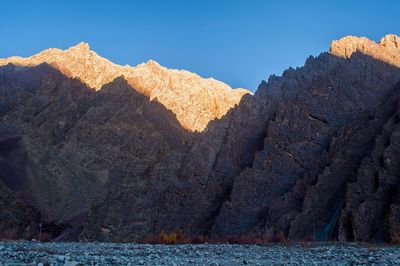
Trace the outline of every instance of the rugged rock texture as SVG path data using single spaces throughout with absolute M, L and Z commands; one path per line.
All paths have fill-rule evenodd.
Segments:
M 219 119 L 238 103 L 243 95 L 251 92 L 244 89 L 237 89 L 233 90 L 226 84 L 212 78 L 204 79 L 197 75 L 183 70 L 171 70 L 161 66 L 156 62 L 151 60 L 146 63 L 132 67 L 128 65 L 123 66 L 115 64 L 91 51 L 88 44 L 83 42 L 64 51 L 56 48 L 48 49 L 28 58 L 14 57 L 0 59 L 0 65 L 13 64 L 17 66 L 37 66 L 43 63 L 47 63 L 68 77 L 78 79 L 83 83 L 96 90 L 100 90 L 103 85 L 111 82 L 118 77 L 124 76 L 128 83 L 140 93 L 150 98 L 150 100 L 156 99 L 175 114 L 182 127 L 191 131 L 203 131 L 211 120 Z
M 400 161 L 398 157 L 400 153 L 400 127 L 399 123 L 400 113 L 400 107 L 398 104 L 398 94 L 392 96 L 392 101 L 396 101 L 397 105 L 390 117 L 386 115 L 385 124 L 380 126 L 381 130 L 375 139 L 373 147 L 368 150 L 368 154 L 362 160 L 358 167 L 357 174 L 352 176 L 354 181 L 347 185 L 346 198 L 346 204 L 340 217 L 339 226 L 339 239 L 345 241 L 357 240 L 358 241 L 368 241 L 372 239 L 382 240 L 389 239 L 393 242 L 399 242 L 399 197 L 400 181 L 399 177 Z
M 332 44 L 331 53 L 325 53 L 316 58 L 309 58 L 303 68 L 286 71 L 281 78 L 271 77 L 268 83 L 261 84 L 254 98 L 264 107 L 259 116 L 265 119 L 266 127 L 260 149 L 255 155 L 252 165 L 235 177 L 233 187 L 229 199 L 223 205 L 213 229 L 214 234 L 221 235 L 263 234 L 269 236 L 282 232 L 291 239 L 301 239 L 305 237 L 314 237 L 318 240 L 336 239 L 338 232 L 338 220 L 347 199 L 345 193 L 347 184 L 353 181 L 357 175 L 357 170 L 361 162 L 371 149 L 383 126 L 397 108 L 399 73 L 400 51 L 388 42 L 397 43 L 399 38 L 391 35 L 382 39 L 381 43 L 377 44 L 364 38 L 347 37 Z M 395 198 L 398 184 L 392 180 L 394 188 L 385 195 Z M 377 209 L 383 216 L 388 212 L 377 205 Z M 362 218 L 371 222 L 373 218 L 364 213 Z M 372 240 L 372 237 L 365 236 L 356 240 Z M 364 225 L 361 221 L 357 226 L 361 229 Z M 238 124 L 246 123 L 247 113 L 244 120 Z M 392 218 L 397 226 L 400 221 Z M 237 143 L 234 136 L 231 143 Z M 238 139 L 243 139 L 243 132 Z M 390 200 L 384 203 L 390 204 Z
M 1 179 L 8 188 L 18 192 L 22 199 L 51 225 L 53 237 L 58 231 L 59 239 L 94 239 L 106 241 L 143 241 L 162 232 L 180 231 L 187 236 L 204 235 L 220 239 L 249 236 L 268 238 L 279 235 L 295 240 L 312 237 L 318 240 L 399 241 L 400 215 L 399 114 L 400 68 L 399 36 L 388 35 L 378 44 L 365 38 L 349 37 L 333 42 L 329 53 L 307 59 L 304 67 L 285 71 L 281 78 L 273 76 L 261 83 L 255 95 L 244 95 L 239 104 L 228 111 L 242 97 L 242 92 L 235 93 L 226 86 L 185 72 L 165 69 L 152 61 L 134 68 L 117 66 L 99 57 L 84 44 L 63 51 L 51 49 L 27 59 L 11 58 L 1 61 L 15 63 L 0 67 L 0 141 L 6 149 L 0 151 Z
M 153 169 L 158 169 L 158 161 L 165 162 L 166 166 L 181 157 L 180 153 L 184 148 L 189 133 L 179 125 L 174 114 L 155 100 L 151 101 L 131 88 L 124 78 L 117 78 L 97 92 L 87 87 L 79 81 L 70 79 L 48 65 L 41 65 L 31 68 L 24 68 L 8 65 L 0 69 L 1 121 L 1 142 L 6 149 L 1 150 L 5 162 L 1 172 L 2 179 L 13 189 L 24 195 L 26 201 L 41 213 L 46 223 L 67 224 L 76 224 L 72 222 L 104 195 L 106 185 L 121 181 L 125 176 L 138 188 L 146 181 L 147 173 Z
M 337 56 L 345 58 L 349 58 L 355 53 L 360 53 L 365 54 L 377 60 L 382 61 L 391 65 L 399 67 L 400 65 L 399 51 L 400 47 L 400 38 L 396 35 L 390 34 L 383 37 L 378 44 L 364 37 L 360 37 L 348 36 L 341 39 L 337 41 L 333 41 L 330 49 L 330 53 Z
M 28 239 L 37 236 L 38 225 L 37 224 L 38 218 L 32 208 L 28 206 L 25 202 L 14 193 L 1 182 L 0 185 L 0 239 Z

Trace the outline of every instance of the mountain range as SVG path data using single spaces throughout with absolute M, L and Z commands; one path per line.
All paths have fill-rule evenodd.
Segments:
M 153 61 L 133 67 L 116 65 L 92 51 L 87 43 L 81 43 L 64 51 L 52 48 L 27 58 L 15 57 L 0 59 L 0 238 L 21 239 L 37 238 L 42 223 L 41 238 L 49 240 L 147 241 L 163 232 L 210 239 L 272 239 L 277 236 L 296 241 L 303 239 L 400 243 L 400 37 L 392 34 L 383 37 L 379 43 L 360 37 L 348 36 L 332 43 L 329 51 L 307 59 L 303 67 L 286 70 L 280 77 L 274 76 L 262 82 L 254 94 L 244 89 L 234 89 L 212 78 L 206 79 L 184 70 L 170 70 Z

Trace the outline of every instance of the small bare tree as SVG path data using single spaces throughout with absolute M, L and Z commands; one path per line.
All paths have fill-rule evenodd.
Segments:
M 39 231 L 39 243 L 41 240 L 42 226 L 43 225 L 42 220 L 42 215 L 40 216 Z

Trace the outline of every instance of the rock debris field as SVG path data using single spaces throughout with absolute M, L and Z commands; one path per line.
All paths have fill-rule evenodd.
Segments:
M 281 245 L 277 244 L 265 245 L 236 245 L 226 244 L 172 245 L 123 244 L 94 242 L 88 243 L 49 243 L 27 242 L 0 242 L 0 265 L 94 265 L 400 265 L 400 246 L 373 246 L 350 244 L 341 244 L 333 243 L 317 244 L 305 243 Z

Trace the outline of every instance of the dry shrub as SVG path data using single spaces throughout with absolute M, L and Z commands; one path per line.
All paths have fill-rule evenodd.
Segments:
M 159 235 L 161 242 L 165 244 L 176 244 L 177 242 L 177 233 L 173 232 L 169 234 L 168 234 L 163 231 L 161 231 Z
M 398 245 L 400 245 L 400 234 L 396 234 L 398 235 L 391 236 L 391 244 Z
M 289 242 L 287 241 L 283 232 L 279 232 L 279 233 L 274 235 L 267 238 L 266 241 L 268 243 L 285 243 Z
M 159 243 L 164 244 L 181 244 L 192 243 L 192 239 L 186 236 L 185 235 L 184 233 L 178 230 L 179 231 L 174 231 L 170 233 L 169 234 L 162 230 L 159 235 Z
M 303 242 L 314 242 L 314 237 L 312 236 L 306 236 L 303 238 Z
M 302 241 L 301 243 L 301 247 L 302 245 L 303 249 L 307 250 L 310 249 L 310 248 L 312 244 L 313 241 L 314 243 L 314 237 L 310 236 L 305 236 Z
M 155 244 L 185 244 L 189 243 L 194 244 L 210 243 L 217 244 L 225 243 L 236 244 L 246 244 L 253 245 L 269 243 L 288 243 L 283 233 L 283 231 L 273 236 L 266 239 L 260 234 L 252 235 L 233 236 L 227 237 L 217 237 L 209 238 L 208 236 L 196 235 L 198 236 L 189 237 L 184 234 L 180 231 L 175 231 L 168 233 L 163 230 L 157 235 L 149 236 L 139 241 L 140 243 Z

